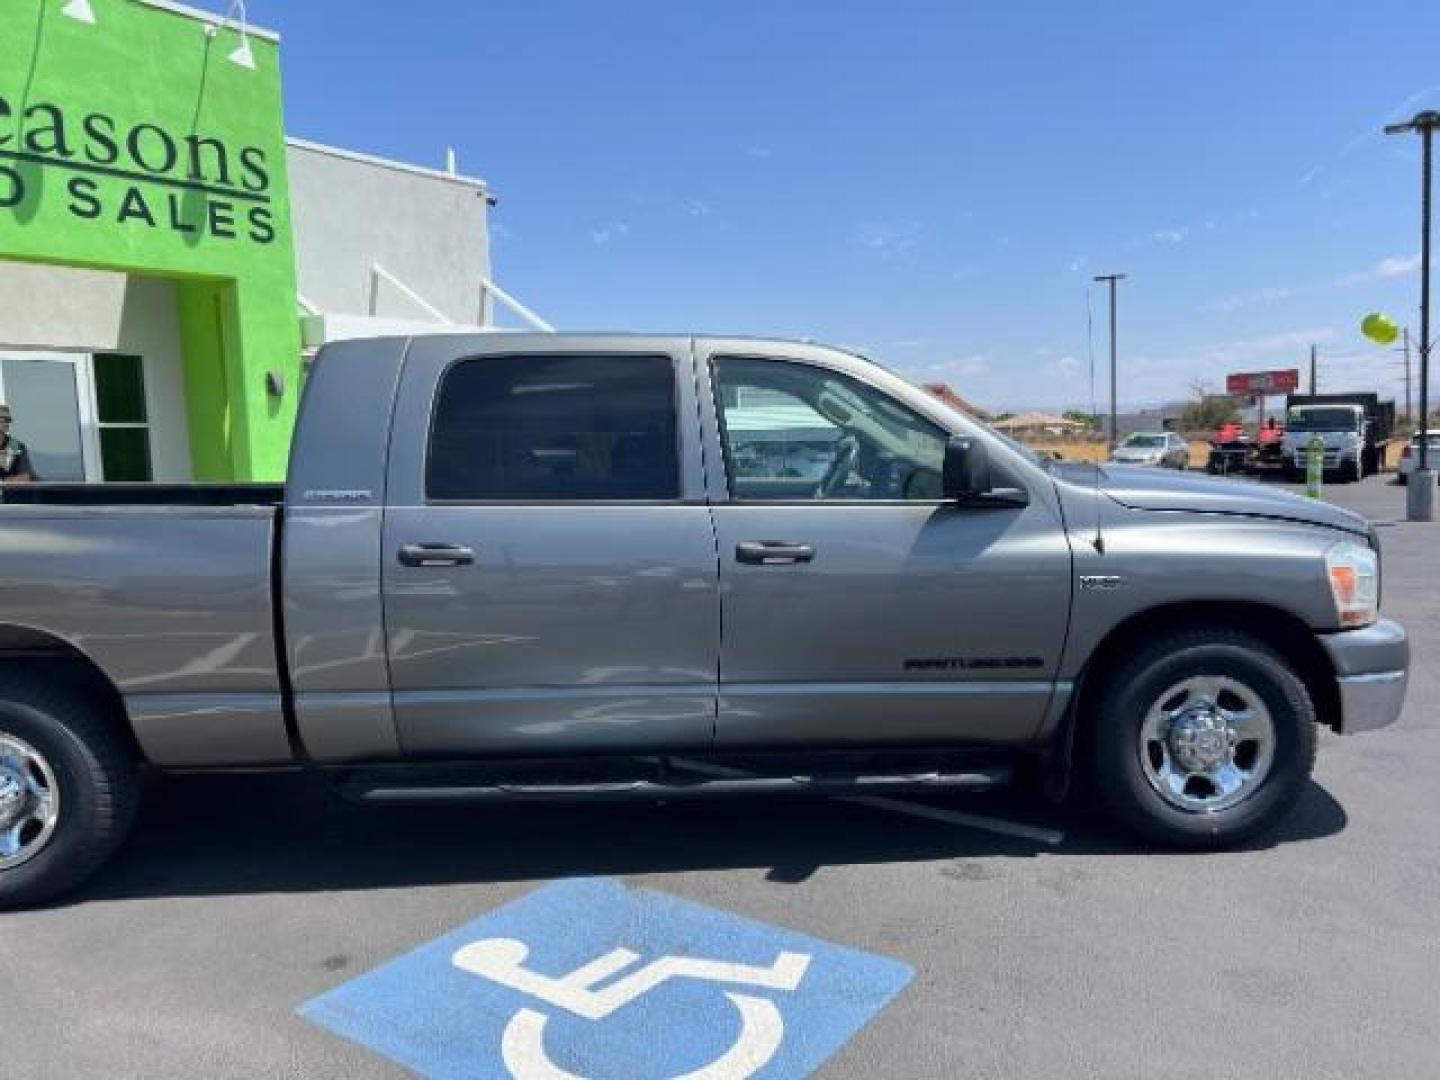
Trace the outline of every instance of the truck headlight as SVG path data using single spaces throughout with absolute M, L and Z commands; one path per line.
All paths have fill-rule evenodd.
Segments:
M 1354 541 L 1346 540 L 1335 543 L 1325 555 L 1327 575 L 1342 626 L 1347 628 L 1362 627 L 1375 622 L 1378 616 L 1379 590 L 1379 561 L 1376 552 L 1369 547 Z

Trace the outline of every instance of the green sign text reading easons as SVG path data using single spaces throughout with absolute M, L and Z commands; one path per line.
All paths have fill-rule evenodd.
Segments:
M 28 178 L 36 167 L 63 173 L 67 212 L 78 219 L 131 228 L 169 229 L 182 234 L 198 233 L 220 240 L 246 240 L 260 245 L 274 242 L 276 234 L 271 199 L 272 179 L 264 148 L 234 144 L 204 133 L 177 134 L 154 122 L 125 123 L 97 110 L 73 115 L 56 103 L 36 102 L 20 110 L 0 95 L 0 209 L 16 207 L 26 200 Z M 101 179 L 114 181 L 102 189 Z

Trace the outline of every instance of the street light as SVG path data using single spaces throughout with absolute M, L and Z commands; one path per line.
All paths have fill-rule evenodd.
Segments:
M 212 39 L 216 37 L 221 26 L 228 24 L 232 27 L 237 27 L 235 16 L 238 10 L 239 17 L 237 30 L 240 43 L 227 57 L 228 61 L 251 71 L 256 70 L 256 62 L 250 41 L 248 21 L 244 0 L 232 0 L 220 25 L 206 24 L 205 34 Z
M 1428 382 L 1430 346 L 1429 304 L 1431 217 L 1432 145 L 1435 129 L 1440 126 L 1440 112 L 1431 110 L 1418 113 L 1409 121 L 1385 126 L 1385 134 L 1404 134 L 1417 131 L 1422 138 L 1421 249 L 1421 297 L 1419 354 L 1420 366 L 1419 412 L 1421 433 L 1418 468 L 1407 489 L 1407 519 L 1414 521 L 1432 521 L 1434 517 L 1436 479 L 1428 463 Z
M 1110 442 L 1113 447 L 1118 441 L 1117 402 L 1117 359 L 1116 328 L 1117 324 L 1116 305 L 1116 283 L 1125 278 L 1125 274 L 1095 275 L 1094 281 L 1108 283 L 1109 291 L 1110 358 Z

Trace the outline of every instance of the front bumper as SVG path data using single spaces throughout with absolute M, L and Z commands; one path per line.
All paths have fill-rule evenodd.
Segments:
M 1373 625 L 1360 629 L 1318 635 L 1318 640 L 1327 653 L 1336 672 L 1339 691 L 1340 712 L 1337 729 L 1340 734 L 1353 734 L 1373 730 L 1393 723 L 1400 715 L 1408 687 L 1409 644 L 1403 627 L 1392 620 L 1380 619 Z

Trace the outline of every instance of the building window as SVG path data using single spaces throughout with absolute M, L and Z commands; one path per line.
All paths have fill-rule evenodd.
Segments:
M 678 497 L 679 478 L 673 361 L 667 356 L 524 356 L 468 359 L 454 366 L 442 381 L 430 441 L 427 483 L 428 498 L 440 500 L 666 500 Z
M 93 357 L 102 475 L 106 482 L 143 482 L 153 480 L 149 422 L 145 391 L 143 361 L 141 357 L 121 354 L 98 354 Z

